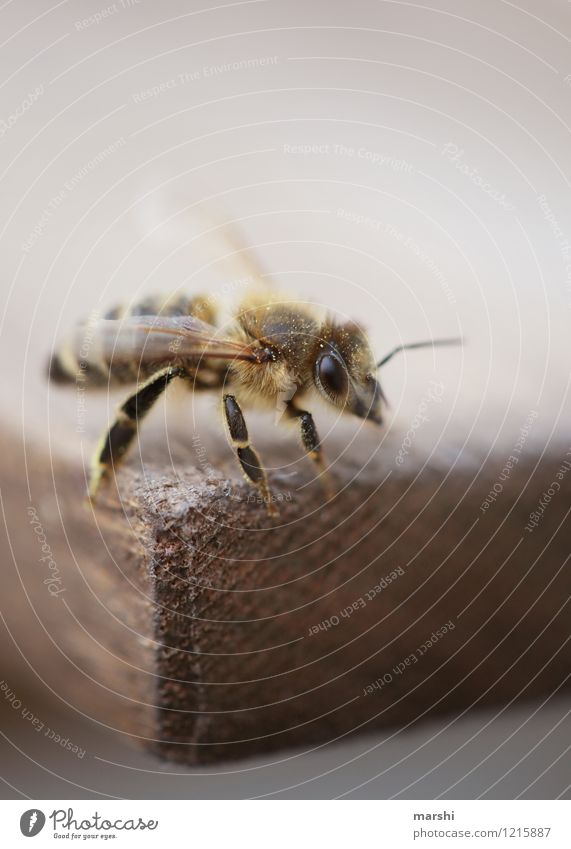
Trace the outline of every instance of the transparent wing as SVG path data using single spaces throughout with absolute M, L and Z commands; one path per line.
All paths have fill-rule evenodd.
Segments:
M 240 220 L 221 204 L 220 199 L 205 201 L 186 209 L 186 193 L 181 197 L 166 189 L 161 192 L 152 191 L 152 199 L 140 207 L 141 223 L 145 236 L 175 245 L 179 248 L 183 245 L 192 245 L 193 267 L 200 268 L 202 277 L 206 277 L 212 284 L 215 291 L 228 286 L 229 280 L 242 286 L 249 283 L 260 286 L 272 285 L 272 280 L 259 260 L 255 251 L 250 248 Z
M 145 315 L 116 320 L 99 320 L 79 327 L 76 332 L 73 348 L 80 359 L 87 362 L 117 366 L 123 364 L 167 363 L 183 358 L 195 361 L 210 360 L 242 360 L 256 363 L 264 361 L 264 350 L 242 342 L 221 336 L 216 328 L 191 316 L 161 316 Z

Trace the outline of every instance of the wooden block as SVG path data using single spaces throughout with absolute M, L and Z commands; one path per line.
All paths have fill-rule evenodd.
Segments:
M 568 601 L 571 588 L 566 525 L 571 487 L 565 446 L 540 459 L 528 446 L 505 476 L 506 453 L 492 455 L 484 464 L 476 454 L 454 462 L 444 454 L 395 465 L 400 440 L 396 433 L 385 441 L 380 457 L 363 468 L 341 459 L 334 467 L 339 494 L 328 504 L 306 465 L 294 477 L 277 471 L 271 477 L 280 508 L 279 521 L 272 520 L 225 459 L 202 468 L 178 460 L 176 476 L 161 452 L 142 470 L 135 457 L 119 474 L 117 492 L 106 493 L 94 514 L 82 503 L 83 470 L 66 459 L 50 463 L 38 448 L 26 447 L 26 466 L 33 471 L 30 495 L 22 478 L 23 447 L 14 437 L 6 436 L 2 475 L 7 527 L 13 529 L 5 555 L 7 577 L 7 624 L 20 649 L 13 662 L 32 657 L 35 674 L 68 705 L 148 746 L 160 756 L 187 763 L 223 760 L 291 746 L 315 746 L 354 732 L 394 725 L 402 728 L 434 712 L 467 711 L 478 706 L 551 693 L 564 684 L 570 661 Z M 535 528 L 528 524 L 545 492 L 551 493 Z M 39 560 L 46 542 L 55 565 Z

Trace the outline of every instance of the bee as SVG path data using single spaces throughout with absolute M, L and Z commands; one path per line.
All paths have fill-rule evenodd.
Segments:
M 378 425 L 382 424 L 382 406 L 386 401 L 375 372 L 401 350 L 443 344 L 456 344 L 459 340 L 449 339 L 400 345 L 376 362 L 366 334 L 361 325 L 322 314 L 313 306 L 262 288 L 244 298 L 230 321 L 223 324 L 211 298 L 176 295 L 166 298 L 148 298 L 128 310 L 118 306 L 96 321 L 78 326 L 66 344 L 52 356 L 48 370 L 50 380 L 58 384 L 75 384 L 80 380 L 85 389 L 134 384 L 134 390 L 118 408 L 116 419 L 102 439 L 94 457 L 89 484 L 89 496 L 94 503 L 100 484 L 112 475 L 134 441 L 141 421 L 173 380 L 185 381 L 194 391 L 220 391 L 228 436 L 246 480 L 258 489 L 270 515 L 277 513 L 262 462 L 251 441 L 242 407 L 249 402 L 257 406 L 273 407 L 281 416 L 297 422 L 302 447 L 325 480 L 326 464 L 313 416 L 308 408 L 312 396 L 316 395 L 343 412 Z

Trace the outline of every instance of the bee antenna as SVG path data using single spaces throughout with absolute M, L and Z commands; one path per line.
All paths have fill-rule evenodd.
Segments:
M 448 338 L 436 340 L 431 340 L 413 343 L 403 344 L 396 347 L 388 354 L 381 359 L 377 364 L 377 368 L 384 366 L 393 356 L 402 351 L 407 350 L 428 347 L 455 345 L 463 345 L 464 341 L 460 336 L 456 338 Z

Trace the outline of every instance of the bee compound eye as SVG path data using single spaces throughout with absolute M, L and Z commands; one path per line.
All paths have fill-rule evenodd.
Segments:
M 342 363 L 333 356 L 329 354 L 325 354 L 319 361 L 318 366 L 318 375 L 319 381 L 325 390 L 330 394 L 337 396 L 343 396 L 347 394 L 348 386 L 348 378 L 347 373 Z

